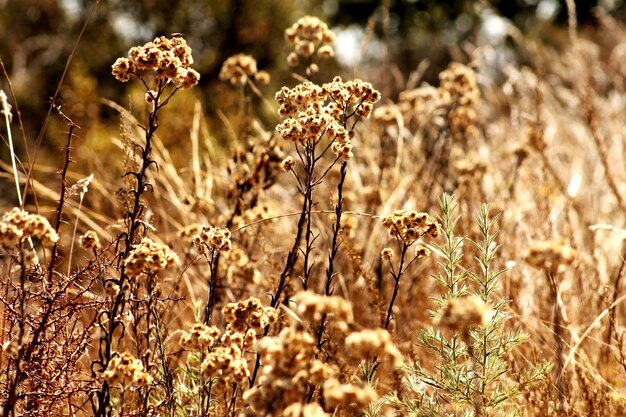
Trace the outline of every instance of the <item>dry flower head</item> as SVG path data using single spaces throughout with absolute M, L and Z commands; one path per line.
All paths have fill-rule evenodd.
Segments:
M 95 232 L 90 230 L 85 233 L 84 235 L 80 236 L 79 240 L 80 244 L 84 249 L 89 250 L 98 250 L 101 248 L 101 244 L 99 238 Z
M 389 236 L 396 237 L 405 244 L 411 244 L 415 242 L 423 236 L 429 236 L 435 239 L 439 234 L 439 225 L 433 218 L 426 213 L 406 210 L 396 210 L 390 215 L 383 218 L 382 225 L 387 228 Z
M 4 214 L 0 220 L 0 244 L 6 247 L 15 247 L 21 242 L 23 238 L 30 237 L 37 238 L 45 245 L 50 245 L 58 241 L 59 237 L 55 230 L 52 228 L 47 219 L 37 214 L 31 214 L 18 208 L 14 208 Z
M 390 358 L 391 366 L 395 368 L 401 365 L 403 359 L 401 353 L 395 345 L 389 332 L 384 329 L 378 328 L 376 329 L 368 329 L 352 333 L 346 337 L 345 342 L 347 351 L 354 355 L 357 359 Z
M 441 326 L 444 326 L 456 331 L 465 332 L 470 328 L 484 326 L 490 322 L 494 312 L 480 297 L 473 295 L 470 295 L 448 300 L 436 320 L 436 323 Z
M 170 266 L 175 265 L 178 261 L 178 255 L 166 245 L 155 242 L 148 238 L 143 238 L 140 243 L 133 248 L 128 257 L 124 263 L 126 274 L 131 278 L 138 278 L 142 276 L 156 274 Z
M 335 55 L 332 45 L 335 40 L 335 34 L 329 29 L 327 24 L 318 18 L 313 16 L 304 16 L 297 21 L 289 28 L 285 30 L 285 38 L 287 42 L 294 46 L 294 51 L 288 55 L 287 62 L 292 66 L 297 66 L 300 61 L 300 57 L 309 62 L 312 56 L 316 55 L 321 58 L 330 58 Z
M 199 253 L 204 253 L 208 250 L 210 252 L 227 252 L 232 248 L 231 235 L 229 230 L 211 226 L 207 224 L 203 224 L 197 234 L 193 235 L 192 241 Z
M 333 141 L 332 150 L 337 156 L 345 160 L 353 157 L 351 139 L 354 131 L 347 129 L 347 117 L 356 115 L 361 118 L 368 118 L 372 110 L 374 104 L 380 100 L 380 93 L 368 83 L 358 79 L 345 82 L 337 76 L 331 83 L 327 83 L 320 86 L 308 81 L 298 85 L 291 89 L 284 86 L 276 95 L 276 99 L 279 105 L 279 114 L 286 119 L 275 128 L 282 138 L 288 141 L 304 145 L 319 142 L 324 135 Z
M 530 265 L 537 268 L 552 270 L 557 268 L 561 265 L 571 265 L 576 258 L 577 252 L 563 241 L 559 239 L 555 239 L 551 240 L 539 241 L 533 243 L 528 250 L 525 257 L 525 261 Z
M 254 80 L 262 84 L 268 84 L 270 80 L 269 74 L 265 71 L 259 71 L 257 67 L 257 62 L 252 56 L 244 54 L 237 54 L 226 59 L 224 62 L 219 74 L 220 80 L 229 82 L 235 86 L 245 86 L 249 79 Z
M 153 378 L 146 372 L 145 372 L 141 361 L 128 352 L 122 352 L 113 357 L 108 364 L 107 368 L 103 374 L 104 378 L 112 385 L 120 384 L 126 387 L 131 385 L 140 386 L 145 386 L 151 384 Z
M 127 57 L 118 58 L 112 67 L 112 72 L 116 79 L 125 83 L 133 76 L 141 76 L 143 72 L 153 70 L 157 79 L 173 83 L 176 88 L 188 88 L 198 83 L 200 76 L 198 72 L 190 67 L 193 62 L 191 51 L 184 38 L 180 37 L 169 38 L 162 36 L 141 46 L 132 47 L 129 51 Z

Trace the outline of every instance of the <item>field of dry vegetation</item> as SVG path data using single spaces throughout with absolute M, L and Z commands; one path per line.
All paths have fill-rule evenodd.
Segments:
M 511 30 L 509 37 L 518 59 L 500 62 L 501 51 L 488 44 L 465 44 L 432 85 L 422 80 L 424 66 L 402 78 L 388 61 L 384 67 L 333 73 L 327 69 L 337 54 L 334 33 L 324 21 L 310 15 L 284 25 L 285 57 L 294 72 L 290 82 L 275 92 L 270 74 L 251 55 L 239 54 L 224 61 L 219 77 L 234 98 L 217 129 L 209 130 L 198 96 L 215 92 L 194 90 L 203 75 L 194 69 L 194 54 L 182 34 L 165 35 L 134 47 L 112 64 L 112 77 L 131 92 L 126 103 L 93 97 L 117 113 L 119 128 L 106 146 L 90 147 L 90 134 L 73 121 L 72 107 L 52 104 L 47 120 L 64 142 L 56 167 L 40 161 L 41 141 L 27 136 L 21 122 L 19 103 L 6 70 L 0 95 L 3 198 L 0 225 L 0 415 L 5 416 L 269 416 L 282 417 L 353 416 L 626 416 L 626 314 L 623 288 L 626 228 L 626 27 L 608 15 L 599 15 L 597 29 L 583 32 L 572 18 L 558 41 L 548 45 Z M 386 94 L 401 85 L 399 94 Z

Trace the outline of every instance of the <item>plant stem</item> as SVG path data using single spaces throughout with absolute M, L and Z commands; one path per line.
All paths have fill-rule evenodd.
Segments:
M 145 130 L 145 144 L 141 149 L 141 166 L 138 172 L 128 172 L 127 175 L 135 176 L 136 186 L 131 192 L 134 198 L 132 210 L 127 211 L 124 216 L 127 226 L 127 231 L 118 236 L 118 242 L 123 241 L 123 248 L 118 255 L 118 263 L 120 271 L 120 277 L 117 283 L 119 291 L 108 311 L 103 312 L 101 320 L 107 320 L 101 326 L 103 333 L 100 340 L 98 363 L 103 370 L 107 368 L 112 356 L 114 335 L 121 322 L 118 318 L 125 308 L 125 292 L 124 288 L 127 278 L 124 262 L 128 257 L 136 240 L 136 236 L 142 223 L 140 220 L 144 207 L 141 201 L 141 197 L 149 186 L 147 182 L 147 172 L 149 167 L 156 162 L 151 159 L 152 139 L 158 127 L 158 111 L 166 102 L 159 104 L 159 100 L 166 87 L 160 81 L 152 109 L 148 115 L 148 124 Z M 109 384 L 105 380 L 100 391 L 96 393 L 97 401 L 94 405 L 94 412 L 96 417 L 109 417 L 113 411 L 110 402 Z
M 394 303 L 399 291 L 399 285 L 400 279 L 404 272 L 404 264 L 407 251 L 410 246 L 406 243 L 402 243 L 402 247 L 400 263 L 397 272 L 392 271 L 392 276 L 394 279 L 394 288 L 390 302 L 388 307 L 387 312 L 386 318 L 383 323 L 383 328 L 388 329 L 392 319 L 392 311 Z

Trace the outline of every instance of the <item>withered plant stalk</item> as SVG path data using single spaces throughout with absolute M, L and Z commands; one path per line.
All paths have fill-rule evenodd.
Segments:
M 148 182 L 147 173 L 150 166 L 157 163 L 151 159 L 152 147 L 152 140 L 158 127 L 158 111 L 168 103 L 170 98 L 176 93 L 177 89 L 173 90 L 167 98 L 161 102 L 160 98 L 168 85 L 166 81 L 160 79 L 153 98 L 152 107 L 148 114 L 148 121 L 147 126 L 141 126 L 145 133 L 145 142 L 143 146 L 136 144 L 140 151 L 141 165 L 139 171 L 130 171 L 125 174 L 135 178 L 135 188 L 128 192 L 133 196 L 132 207 L 124 214 L 127 230 L 119 234 L 117 238 L 118 246 L 121 242 L 122 246 L 116 256 L 120 273 L 118 279 L 113 279 L 120 291 L 113 298 L 109 304 L 109 308 L 101 313 L 98 322 L 102 332 L 98 352 L 98 359 L 93 363 L 102 370 L 106 369 L 112 357 L 115 333 L 122 323 L 120 317 L 125 309 L 126 301 L 126 294 L 125 289 L 127 278 L 124 262 L 128 257 L 134 244 L 143 233 L 139 232 L 146 229 L 141 218 L 144 211 L 144 206 L 141 199 L 146 190 L 152 187 Z M 94 394 L 96 398 L 91 400 L 96 417 L 111 417 L 112 410 L 110 403 L 110 387 L 108 382 L 104 381 L 99 391 Z M 150 90 L 145 81 L 138 76 L 149 92 Z

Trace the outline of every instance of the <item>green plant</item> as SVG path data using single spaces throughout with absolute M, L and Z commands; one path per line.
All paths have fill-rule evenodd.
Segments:
M 438 416 L 460 415 L 465 416 L 509 416 L 519 414 L 519 408 L 513 401 L 518 392 L 518 385 L 507 377 L 508 367 L 505 358 L 513 349 L 524 341 L 525 335 L 520 331 L 506 329 L 507 318 L 506 307 L 508 301 L 498 294 L 500 278 L 505 271 L 493 268 L 498 248 L 495 240 L 497 233 L 493 231 L 495 220 L 489 217 L 490 206 L 486 204 L 480 206 L 477 221 L 482 241 L 471 242 L 478 252 L 476 258 L 478 272 L 463 267 L 464 245 L 468 240 L 455 235 L 454 229 L 458 220 L 454 196 L 444 194 L 441 200 L 442 214 L 439 218 L 445 242 L 441 245 L 433 243 L 435 250 L 443 259 L 439 264 L 441 272 L 434 277 L 444 288 L 443 294 L 435 299 L 436 308 L 434 314 L 436 326 L 430 326 L 418 334 L 418 346 L 431 354 L 434 359 L 432 364 L 424 364 L 419 361 L 410 362 L 403 367 L 403 392 L 387 395 L 386 401 L 411 415 Z

